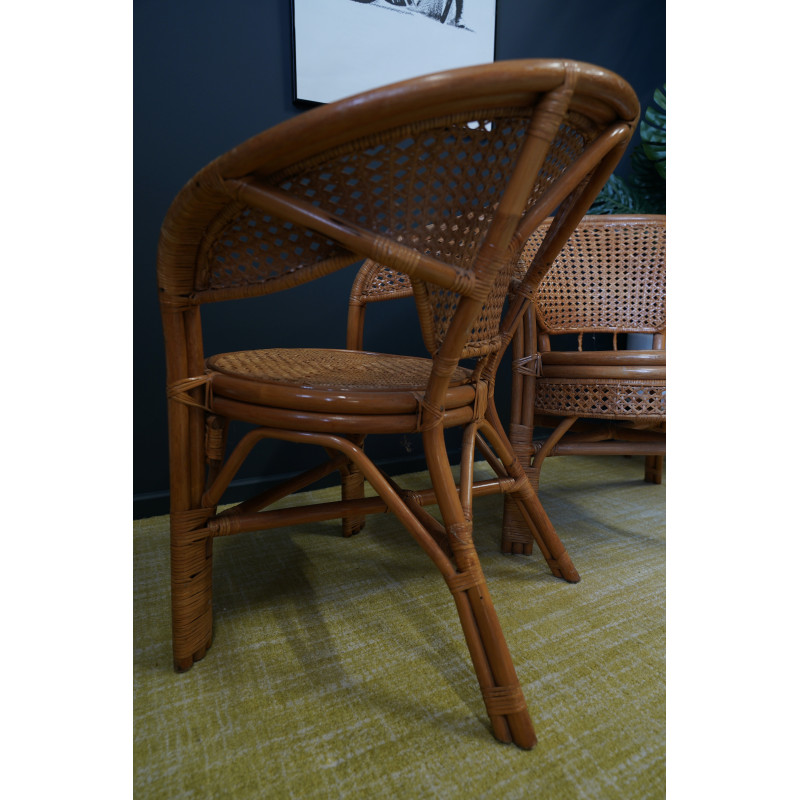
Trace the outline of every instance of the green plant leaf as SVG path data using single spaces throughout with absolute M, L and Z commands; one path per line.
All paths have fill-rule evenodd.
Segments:
M 600 214 L 628 214 L 643 213 L 662 214 L 666 212 L 666 100 L 665 88 L 655 90 L 653 97 L 656 107 L 647 106 L 639 130 L 641 141 L 633 150 L 630 157 L 631 177 L 627 182 L 615 175 L 611 177 L 598 195 L 589 213 Z
M 638 198 L 635 190 L 622 179 L 615 175 L 612 175 L 595 200 L 589 212 L 593 214 L 630 214 L 637 213 L 638 207 Z
M 642 149 L 649 160 L 653 162 L 655 169 L 662 178 L 666 178 L 666 102 L 665 91 L 658 89 L 654 93 L 654 101 L 664 112 L 658 111 L 652 106 L 648 106 L 640 126 L 640 134 L 642 142 Z

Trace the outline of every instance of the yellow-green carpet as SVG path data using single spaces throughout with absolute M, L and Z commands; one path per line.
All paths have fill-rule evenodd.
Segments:
M 553 578 L 537 550 L 533 557 L 503 556 L 499 551 L 502 498 L 482 498 L 475 503 L 475 541 L 540 741 L 529 753 L 493 739 L 450 593 L 434 567 L 392 515 L 373 515 L 360 535 L 343 540 L 337 521 L 223 539 L 215 542 L 215 639 L 209 654 L 186 674 L 175 674 L 171 662 L 167 517 L 134 522 L 134 797 L 139 798 L 441 798 L 646 799 L 665 795 L 665 487 L 644 483 L 642 459 L 617 457 L 549 458 L 542 473 L 541 497 L 583 580 L 574 586 Z M 403 479 L 410 488 L 423 485 L 421 473 Z M 332 500 L 336 488 L 313 493 Z

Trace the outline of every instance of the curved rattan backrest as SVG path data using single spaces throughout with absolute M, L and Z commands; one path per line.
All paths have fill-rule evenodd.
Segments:
M 159 285 L 165 306 L 189 305 L 278 291 L 336 270 L 364 256 L 411 275 L 426 344 L 438 353 L 447 335 L 454 339 L 447 352 L 479 356 L 497 348 L 499 319 L 519 247 L 531 229 L 575 191 L 603 158 L 617 160 L 637 119 L 638 105 L 633 91 L 619 77 L 589 65 L 557 61 L 518 61 L 462 69 L 397 84 L 307 112 L 249 140 L 206 167 L 179 194 L 165 218 L 159 250 Z M 470 300 L 454 333 L 451 324 L 464 296 Z
M 618 216 L 588 215 L 580 222 L 541 281 L 534 299 L 539 329 L 546 334 L 577 334 L 589 332 L 663 334 L 666 327 L 666 217 L 661 215 Z M 549 225 L 547 221 L 533 234 L 523 250 L 518 269 L 522 274 L 540 246 Z

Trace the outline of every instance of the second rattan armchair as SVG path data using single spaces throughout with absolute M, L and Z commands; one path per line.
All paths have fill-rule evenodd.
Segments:
M 538 287 L 524 324 L 519 327 L 513 346 L 511 436 L 514 449 L 534 487 L 538 491 L 542 467 L 547 457 L 561 455 L 636 455 L 645 457 L 645 480 L 660 484 L 666 443 L 666 216 L 657 215 L 589 215 L 581 221 Z M 534 540 L 515 506 L 507 502 L 503 530 L 503 551 L 531 554 Z M 518 272 L 522 278 L 545 237 L 549 222 L 534 233 L 522 253 Z M 651 347 L 634 349 L 621 346 L 631 334 L 651 338 Z M 551 429 L 546 438 L 536 438 L 537 429 Z

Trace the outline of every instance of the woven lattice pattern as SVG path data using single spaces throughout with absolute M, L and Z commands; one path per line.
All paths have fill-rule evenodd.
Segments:
M 246 207 L 236 206 L 228 212 L 224 221 L 217 222 L 221 229 L 211 238 L 211 243 L 205 258 L 207 265 L 200 275 L 206 280 L 201 288 L 220 289 L 275 282 L 288 278 L 301 269 L 306 270 L 305 281 L 326 273 L 325 266 L 334 259 L 348 257 L 349 252 L 326 237 L 311 230 Z
M 540 328 L 551 334 L 574 333 L 593 331 L 657 333 L 664 330 L 666 323 L 666 300 L 665 225 L 638 221 L 626 224 L 600 217 L 587 217 L 570 238 L 539 286 L 536 303 Z M 520 271 L 526 269 L 539 246 L 547 227 L 534 234 L 525 246 L 520 263 Z
M 633 417 L 650 420 L 666 420 L 666 386 L 641 381 L 600 383 L 593 381 L 546 379 L 538 379 L 536 384 L 535 413 L 594 418 L 628 418 Z
M 366 285 L 362 287 L 363 295 L 371 299 L 396 297 L 411 292 L 412 288 L 411 282 L 408 276 L 391 268 L 380 266 L 372 273 L 372 280 Z
M 297 348 L 244 351 L 212 356 L 207 363 L 212 370 L 233 376 L 271 383 L 302 386 L 307 388 L 339 391 L 378 390 L 423 390 L 429 378 L 432 362 L 428 359 L 411 357 L 379 355 L 355 351 Z M 453 383 L 468 382 L 470 375 L 469 370 L 457 368 L 453 378 Z
M 406 126 L 377 137 L 366 137 L 347 147 L 299 164 L 270 181 L 323 210 L 451 264 L 469 268 L 490 224 L 503 190 L 516 161 L 532 113 L 530 108 L 488 112 L 468 117 L 434 120 L 416 128 Z M 348 253 L 328 238 L 252 209 L 240 206 L 216 226 L 214 236 L 207 237 L 207 287 L 217 289 L 276 281 L 308 269 L 308 279 L 324 271 L 327 263 Z M 530 203 L 548 187 L 595 135 L 595 125 L 574 113 L 560 131 L 537 178 Z M 470 355 L 485 351 L 494 341 L 513 265 L 498 277 L 483 312 L 472 331 Z M 453 292 L 429 285 L 428 300 L 437 343 L 441 340 L 448 328 L 459 299 Z

